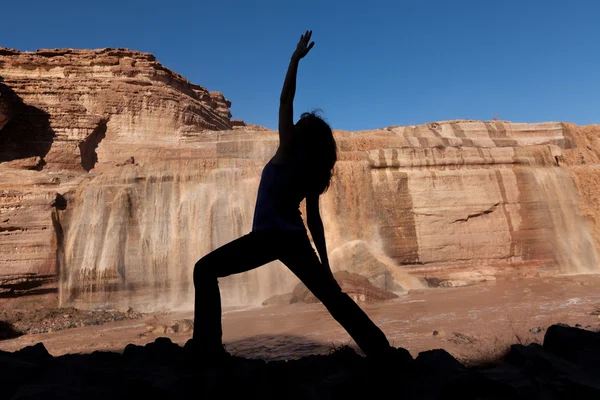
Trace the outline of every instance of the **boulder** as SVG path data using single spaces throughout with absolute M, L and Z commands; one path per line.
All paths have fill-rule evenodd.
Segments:
M 600 333 L 564 325 L 552 325 L 545 333 L 543 344 L 544 349 L 564 359 L 583 366 L 600 371 L 600 365 L 597 361 L 600 357 Z
M 183 320 L 177 320 L 173 321 L 172 320 L 171 327 L 174 331 L 175 332 L 179 332 L 184 333 L 193 332 L 194 328 L 194 321 L 191 319 L 181 319 Z
M 285 293 L 287 294 L 275 295 L 269 298 L 262 302 L 263 307 L 264 306 L 279 305 L 284 305 L 291 304 L 295 303 L 297 300 L 294 294 L 295 293 Z
M 339 271 L 334 273 L 334 277 L 344 293 L 348 294 L 356 303 L 366 303 L 375 302 L 393 299 L 398 297 L 395 293 L 378 288 L 371 284 L 367 278 L 357 274 L 350 273 L 346 271 Z M 301 281 L 294 289 L 293 295 L 298 302 L 311 303 L 320 302 L 308 289 Z

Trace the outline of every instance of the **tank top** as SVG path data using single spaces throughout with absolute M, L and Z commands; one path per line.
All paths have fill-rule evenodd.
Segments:
M 267 163 L 262 171 L 254 214 L 252 231 L 269 230 L 305 230 L 299 207 L 300 203 L 306 196 L 306 192 L 301 173 L 299 160 L 297 158 L 291 162 L 284 164 L 274 164 L 271 160 Z

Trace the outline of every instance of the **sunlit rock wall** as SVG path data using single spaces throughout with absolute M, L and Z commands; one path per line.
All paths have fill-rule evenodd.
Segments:
M 230 120 L 229 104 L 221 94 L 207 91 L 162 66 L 149 54 L 110 49 L 90 51 L 54 50 L 27 54 L 0 48 L 0 87 L 9 103 L 1 103 L 0 154 L 0 285 L 5 292 L 34 279 L 58 279 L 61 303 L 84 307 L 191 308 L 193 299 L 192 269 L 195 262 L 208 252 L 250 231 L 260 172 L 277 147 L 277 132 Z M 332 267 L 360 273 L 382 288 L 398 291 L 419 287 L 430 278 L 467 283 L 505 274 L 547 274 L 597 271 L 600 242 L 599 127 L 554 123 L 525 124 L 496 121 L 448 121 L 415 126 L 356 132 L 335 132 L 340 154 L 333 182 L 321 203 Z M 290 292 L 298 280 L 277 261 L 260 269 L 221 280 L 224 304 L 258 304 L 272 295 Z
M 504 273 L 571 273 L 596 271 L 598 264 L 598 241 L 592 234 L 590 218 L 583 216 L 576 186 L 570 168 L 562 166 L 563 152 L 575 146 L 561 123 L 519 124 L 466 121 L 433 124 L 440 137 L 433 134 L 430 126 L 353 133 L 337 132 L 340 155 L 333 184 L 321 204 L 330 254 L 345 250 L 348 243 L 363 242 L 366 249 L 352 257 L 364 257 L 365 252 L 390 271 L 391 280 L 379 284 L 394 291 L 419 287 L 419 278 L 434 277 L 472 282 Z M 190 306 L 193 298 L 191 275 L 195 261 L 211 250 L 250 231 L 254 205 L 262 166 L 275 151 L 277 132 L 240 130 L 219 133 L 207 132 L 161 153 L 167 160 L 149 159 L 103 172 L 78 187 L 72 208 L 62 213 L 65 230 L 64 262 L 67 272 L 62 275 L 64 302 L 108 302 L 120 304 L 152 304 L 173 308 Z M 275 294 L 290 292 L 298 280 L 278 262 L 252 272 L 222 279 L 224 304 L 256 304 Z M 368 275 L 369 263 L 358 263 L 346 257 L 331 257 L 333 269 L 350 269 Z M 494 144 L 494 129 L 505 130 L 505 137 Z M 456 137 L 457 130 L 466 137 Z M 204 158 L 193 154 L 212 155 Z

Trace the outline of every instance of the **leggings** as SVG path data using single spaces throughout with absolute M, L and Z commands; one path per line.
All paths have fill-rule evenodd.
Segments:
M 342 325 L 361 349 L 368 356 L 376 356 L 382 354 L 389 349 L 389 343 L 383 332 L 374 324 L 360 307 L 346 294 L 341 289 L 337 282 L 333 280 L 320 262 L 308 238 L 306 231 L 274 231 L 254 231 L 228 243 L 206 255 L 195 264 L 193 277 L 195 289 L 195 303 L 194 314 L 195 326 L 193 338 L 202 347 L 213 348 L 222 346 L 221 301 L 218 283 L 218 278 L 251 270 L 274 260 L 280 260 L 291 270 L 324 305 L 336 321 Z

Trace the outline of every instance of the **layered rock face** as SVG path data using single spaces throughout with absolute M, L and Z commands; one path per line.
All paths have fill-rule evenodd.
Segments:
M 191 133 L 206 129 L 227 129 L 231 127 L 228 101 L 219 92 L 210 92 L 162 66 L 149 54 L 121 49 L 83 50 L 60 49 L 39 51 L 32 53 L 0 48 L 0 236 L 0 294 L 9 295 L 47 281 L 37 276 L 57 278 L 57 252 L 63 239 L 56 211 L 67 206 L 56 206 L 56 196 L 62 193 L 70 195 L 92 169 L 100 169 L 99 156 L 106 165 L 114 166 L 112 146 L 138 149 L 134 153 L 143 159 L 142 152 L 150 159 L 160 151 L 162 141 L 177 142 Z M 121 160 L 122 152 L 115 152 L 115 159 Z M 98 147 L 103 140 L 104 144 L 100 157 Z M 41 173 L 19 170 L 35 170 Z
M 131 144 L 148 148 L 166 141 L 176 141 L 190 133 L 205 129 L 231 129 L 228 101 L 219 92 L 210 92 L 162 66 L 151 54 L 119 49 L 85 50 L 58 49 L 54 50 L 41 50 L 34 53 L 20 52 L 8 49 L 0 49 L 0 69 L 3 82 L 3 97 L 9 101 L 14 117 L 10 125 L 3 128 L 0 162 L 40 157 L 46 171 L 70 170 L 78 172 L 89 171 L 97 165 L 99 155 L 95 152 L 100 142 L 106 139 L 106 152 L 99 156 L 106 162 L 110 161 L 110 143 L 116 140 L 120 145 Z
M 411 266 L 413 272 L 428 274 L 438 269 L 500 267 L 530 265 L 557 269 L 563 272 L 581 272 L 594 270 L 597 265 L 597 241 L 590 236 L 589 221 L 582 217 L 578 209 L 580 200 L 569 169 L 564 167 L 563 151 L 575 151 L 575 140 L 570 134 L 578 134 L 559 123 L 523 124 L 492 122 L 463 121 L 435 123 L 426 126 L 390 128 L 391 138 L 379 140 L 372 148 L 362 147 L 367 154 L 376 212 L 380 220 L 379 231 L 385 253 L 399 264 Z M 372 140 L 384 132 L 368 132 Z
M 277 148 L 277 132 L 231 120 L 226 99 L 191 83 L 160 65 L 150 54 L 110 49 L 89 51 L 57 50 L 26 53 L 0 49 L 0 73 L 6 106 L 0 105 L 0 120 L 6 121 L 0 132 L 0 192 L 4 199 L 0 209 L 1 274 L 7 277 L 28 273 L 60 276 L 61 302 L 86 307 L 102 304 L 156 308 L 191 307 L 193 298 L 192 269 L 202 255 L 250 231 L 261 169 Z M 425 278 L 458 283 L 493 279 L 496 274 L 527 271 L 551 273 L 597 271 L 600 242 L 600 152 L 599 127 L 554 123 L 524 124 L 495 121 L 447 121 L 425 125 L 356 132 L 335 131 L 340 156 L 331 188 L 323 197 L 321 204 L 332 268 L 360 274 L 381 290 L 400 291 L 424 285 Z M 274 295 L 292 292 L 298 280 L 277 261 L 262 268 L 221 280 L 225 304 L 257 304 Z

